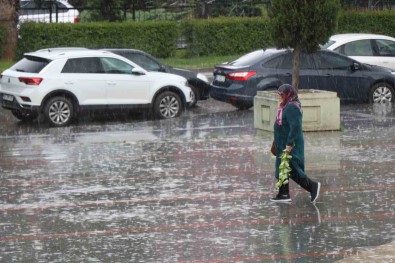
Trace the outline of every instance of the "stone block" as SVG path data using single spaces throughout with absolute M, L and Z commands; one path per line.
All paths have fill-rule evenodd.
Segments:
M 337 96 L 336 92 L 308 89 L 299 90 L 298 95 L 302 105 L 303 113 L 303 131 L 319 131 L 340 130 L 340 100 Z M 257 95 L 254 98 L 254 127 L 258 129 L 269 131 L 273 131 L 273 127 L 275 120 L 279 101 L 278 96 L 276 91 L 258 91 Z

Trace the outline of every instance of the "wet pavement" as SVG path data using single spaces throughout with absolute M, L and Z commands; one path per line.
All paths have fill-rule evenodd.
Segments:
M 177 119 L 157 121 L 145 120 L 140 114 L 128 115 L 85 117 L 78 123 L 66 128 L 49 128 L 43 123 L 19 123 L 6 111 L 0 109 L 0 262 L 263 262 L 365 262 L 395 262 L 393 255 L 395 231 L 395 109 L 394 105 L 341 105 L 342 131 L 305 133 L 306 170 L 310 177 L 322 183 L 321 193 L 316 205 L 311 204 L 309 195 L 291 181 L 292 204 L 275 204 L 268 201 L 274 194 L 274 160 L 269 152 L 273 134 L 269 132 L 258 133 L 253 127 L 253 111 L 239 111 L 228 105 L 209 100 L 198 103 L 199 107 L 190 110 Z

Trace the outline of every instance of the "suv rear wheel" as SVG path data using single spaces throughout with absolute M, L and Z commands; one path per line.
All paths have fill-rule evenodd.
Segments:
M 72 120 L 72 118 L 74 114 L 74 110 L 72 102 L 67 98 L 65 97 L 53 97 L 46 103 L 44 111 L 45 116 L 47 120 L 51 126 L 60 127 L 67 126 Z
M 182 108 L 182 103 L 180 98 L 176 93 L 169 91 L 167 91 L 162 93 L 155 99 L 154 106 L 154 110 L 155 116 L 161 119 L 173 118 L 178 116 L 181 114 Z

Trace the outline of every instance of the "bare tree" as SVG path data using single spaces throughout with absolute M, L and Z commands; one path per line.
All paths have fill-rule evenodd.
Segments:
M 17 43 L 18 35 L 17 28 L 18 16 L 19 4 L 19 0 L 0 0 L 0 26 L 4 29 L 6 33 L 5 42 L 2 50 L 1 59 L 10 61 L 14 60 L 15 50 Z

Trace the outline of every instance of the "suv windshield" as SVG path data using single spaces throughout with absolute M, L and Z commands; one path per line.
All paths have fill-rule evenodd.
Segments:
M 45 58 L 30 56 L 25 56 L 24 58 L 11 67 L 11 70 L 22 72 L 37 73 L 39 73 L 43 68 L 49 64 L 51 60 L 45 59 Z
M 320 45 L 321 50 L 322 49 L 326 49 L 335 43 L 337 41 L 329 40 L 327 43 Z

